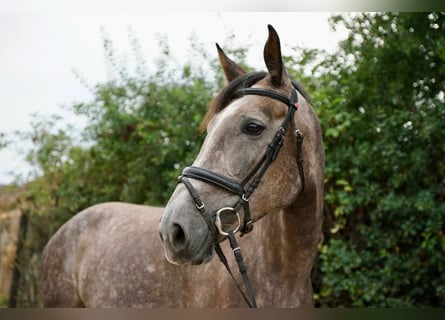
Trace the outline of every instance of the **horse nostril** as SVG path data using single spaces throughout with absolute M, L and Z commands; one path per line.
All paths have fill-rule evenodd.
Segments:
M 172 227 L 172 234 L 171 232 L 172 238 L 172 243 L 180 249 L 184 248 L 188 244 L 188 240 L 184 231 L 182 227 L 178 224 L 174 223 Z

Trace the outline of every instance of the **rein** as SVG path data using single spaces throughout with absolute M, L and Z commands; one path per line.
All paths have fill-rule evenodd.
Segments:
M 270 166 L 276 159 L 283 145 L 286 134 L 290 125 L 293 126 L 297 141 L 296 152 L 296 159 L 301 182 L 300 196 L 304 192 L 305 182 L 303 167 L 302 149 L 303 135 L 294 122 L 294 116 L 299 107 L 297 90 L 292 86 L 290 99 L 277 92 L 259 88 L 244 88 L 235 92 L 233 96 L 236 98 L 247 95 L 258 95 L 268 97 L 282 102 L 288 106 L 287 114 L 280 127 L 258 163 L 251 169 L 241 182 L 236 181 L 206 169 L 192 166 L 185 168 L 178 179 L 178 183 L 183 183 L 189 192 L 195 203 L 196 208 L 200 212 L 208 227 L 212 236 L 215 250 L 218 256 L 237 286 L 248 306 L 252 308 L 257 307 L 241 252 L 234 234 L 239 230 L 242 236 L 253 230 L 253 223 L 250 212 L 249 199 L 256 189 Z M 189 179 L 198 180 L 215 185 L 241 197 L 234 206 L 221 208 L 210 214 L 206 213 L 205 204 Z M 220 235 L 228 238 L 247 292 L 246 294 L 234 277 L 225 255 L 219 243 Z M 239 212 L 242 207 L 244 215 L 242 224 Z M 231 228 L 226 229 L 227 225 Z

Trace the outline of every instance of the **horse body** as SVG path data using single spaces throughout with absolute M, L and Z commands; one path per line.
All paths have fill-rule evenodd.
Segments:
M 42 255 L 41 272 L 41 293 L 44 306 L 131 307 L 243 307 L 246 303 L 223 265 L 213 255 L 215 242 L 220 242 L 224 252 L 231 251 L 224 236 L 213 237 L 203 214 L 210 214 L 237 201 L 238 197 L 206 182 L 193 180 L 192 184 L 206 204 L 206 211 L 199 212 L 191 195 L 182 182 L 173 193 L 165 209 L 122 203 L 104 203 L 85 209 L 62 226 L 49 242 Z M 321 236 L 323 197 L 324 151 L 319 122 L 305 94 L 298 93 L 299 108 L 293 120 L 305 136 L 301 151 L 304 161 L 305 188 L 302 194 L 303 179 L 295 160 L 296 138 L 291 133 L 285 136 L 281 152 L 276 157 L 249 201 L 255 227 L 251 233 L 238 239 L 258 306 L 263 307 L 293 307 L 312 304 L 311 270 Z M 265 47 L 265 61 L 268 68 L 268 74 L 247 74 L 218 48 L 221 64 L 229 84 L 210 106 L 205 121 L 208 133 L 194 166 L 204 168 L 239 181 L 259 158 L 279 128 L 285 115 L 283 103 L 266 97 L 246 96 L 239 98 L 228 98 L 239 86 L 249 82 L 253 76 L 252 87 L 276 91 L 283 95 L 289 95 L 292 85 L 283 66 L 278 36 L 273 28 L 269 27 L 269 37 Z M 232 271 L 239 269 L 233 259 L 228 258 Z M 246 216 L 245 209 L 236 214 L 242 218 Z
M 60 229 L 47 245 L 42 257 L 40 290 L 43 298 L 43 305 L 49 307 L 243 307 L 245 304 L 222 264 L 216 259 L 202 266 L 178 266 L 168 263 L 164 256 L 162 244 L 159 240 L 157 226 L 163 210 L 162 208 L 122 203 L 105 203 L 93 206 L 79 213 Z M 298 256 L 289 253 L 288 240 L 278 233 L 282 224 L 291 228 L 283 213 L 266 217 L 258 225 L 249 237 L 243 237 L 240 242 L 252 280 L 259 305 L 289 307 L 311 303 L 310 283 L 307 276 L 299 274 L 300 261 Z M 275 241 L 261 241 L 266 236 L 283 242 L 279 247 Z M 288 230 L 291 237 L 295 235 L 294 230 Z M 226 243 L 222 249 L 229 251 Z M 298 287 L 302 292 L 296 292 Z

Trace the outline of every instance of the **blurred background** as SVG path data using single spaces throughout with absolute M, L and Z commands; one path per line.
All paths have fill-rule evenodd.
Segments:
M 333 50 L 341 38 L 346 36 L 345 30 L 335 32 L 330 29 L 328 21 L 329 13 L 315 12 L 310 14 L 280 13 L 229 13 L 203 12 L 199 13 L 185 12 L 174 13 L 162 12 L 148 13 L 59 13 L 0 13 L 0 41 L 2 45 L 0 64 L 0 129 L 3 133 L 12 134 L 17 130 L 26 130 L 36 115 L 59 114 L 65 122 L 73 124 L 79 132 L 85 124 L 84 118 L 72 114 L 71 105 L 76 102 L 91 100 L 93 95 L 88 87 L 112 79 L 113 73 L 104 57 L 104 38 L 108 36 L 118 50 L 119 59 L 132 70 L 135 66 L 134 45 L 139 46 L 137 54 L 147 62 L 145 73 L 156 69 L 156 57 L 162 54 L 159 45 L 161 40 L 171 51 L 169 64 L 179 67 L 192 58 L 191 41 L 206 48 L 210 55 L 216 57 L 215 42 L 226 42 L 235 30 L 244 30 L 232 40 L 248 48 L 248 59 L 254 67 L 263 68 L 261 51 L 269 23 L 275 26 L 283 37 L 289 41 L 289 45 Z M 31 168 L 22 155 L 30 146 L 20 143 L 0 151 L 0 183 L 9 183 L 19 177 L 25 179 Z
M 312 97 L 314 107 L 322 124 L 326 154 L 324 243 L 319 247 L 319 256 L 312 275 L 316 307 L 396 307 L 445 306 L 445 131 L 443 127 L 445 120 L 445 15 L 438 12 L 404 13 L 243 12 L 67 13 L 9 13 L 0 13 L 0 289 L 0 306 L 34 307 L 40 305 L 37 272 L 41 249 L 60 225 L 81 210 L 96 203 L 112 200 L 163 206 L 174 187 L 178 173 L 195 158 L 204 137 L 197 129 L 209 101 L 225 84 L 218 62 L 214 43 L 218 42 L 233 59 L 249 70 L 265 69 L 261 50 L 267 37 L 267 24 L 272 24 L 280 35 L 285 62 L 291 77 L 300 81 Z

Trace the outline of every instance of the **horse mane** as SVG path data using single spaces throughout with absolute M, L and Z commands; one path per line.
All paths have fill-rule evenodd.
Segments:
M 291 80 L 291 82 L 293 86 L 305 99 L 310 105 L 312 105 L 312 101 L 310 96 L 306 90 L 305 90 L 303 86 L 299 81 L 295 80 Z
M 240 89 L 251 87 L 254 84 L 265 77 L 268 73 L 263 71 L 259 71 L 257 72 L 250 72 L 240 76 L 232 81 L 220 91 L 218 95 L 209 103 L 207 111 L 200 126 L 200 130 L 204 132 L 206 129 L 209 122 L 213 117 L 216 114 L 223 110 L 233 99 L 233 93 Z
M 249 88 L 257 82 L 264 78 L 267 74 L 267 72 L 261 71 L 254 72 L 250 72 L 242 75 L 232 81 L 220 91 L 218 95 L 209 103 L 207 111 L 202 121 L 199 129 L 203 132 L 205 131 L 209 122 L 213 117 L 216 114 L 223 110 L 233 99 L 233 94 L 237 91 L 244 88 Z M 305 98 L 307 102 L 311 104 L 311 99 L 309 95 L 303 87 L 301 83 L 292 79 L 292 84 L 299 93 Z

